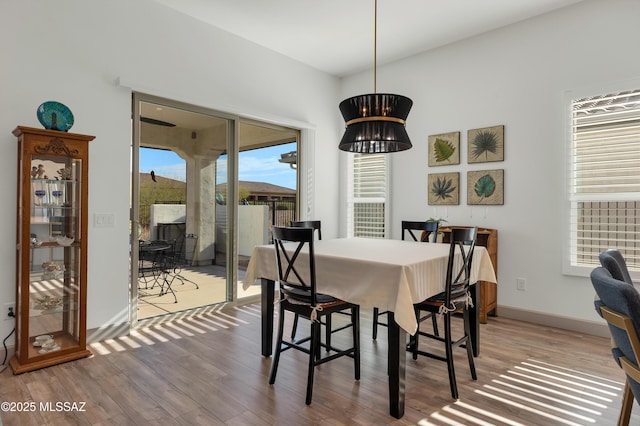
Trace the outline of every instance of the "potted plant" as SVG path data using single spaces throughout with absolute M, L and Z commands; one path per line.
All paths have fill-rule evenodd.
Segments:
M 430 217 L 430 218 L 425 221 L 428 222 L 437 222 L 438 224 L 438 228 L 439 230 L 442 225 L 442 223 L 446 223 L 448 221 L 447 220 L 440 218 L 436 218 Z M 438 231 L 438 236 L 437 234 L 436 242 L 442 242 L 444 234 L 442 232 Z

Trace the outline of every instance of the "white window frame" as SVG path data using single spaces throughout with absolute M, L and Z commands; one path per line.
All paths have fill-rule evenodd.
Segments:
M 640 89 L 640 80 L 630 80 L 628 81 L 611 83 L 569 91 L 565 93 L 564 101 L 566 129 L 565 133 L 566 145 L 566 186 L 564 235 L 563 272 L 569 275 L 588 277 L 594 267 L 599 266 L 597 255 L 590 263 L 578 261 L 578 227 L 577 222 L 578 212 L 576 202 L 617 202 L 640 201 L 640 191 L 628 192 L 612 192 L 590 193 L 574 191 L 574 187 L 578 183 L 574 158 L 573 104 L 575 100 Z M 634 281 L 640 281 L 640 269 L 633 265 L 640 265 L 640 261 L 634 253 L 626 256 L 630 273 Z M 624 242 L 612 243 L 612 247 L 598 247 L 597 251 L 609 248 L 617 248 L 624 249 Z M 622 236 L 630 241 L 635 240 L 635 232 Z M 635 216 L 640 223 L 640 216 L 637 212 Z
M 390 233 L 389 222 L 389 186 L 390 164 L 388 155 L 384 154 L 353 154 L 349 153 L 347 163 L 347 198 L 346 221 L 347 226 L 346 231 L 347 238 L 356 236 L 355 223 L 356 216 L 355 207 L 356 203 L 372 204 L 383 203 L 384 219 L 384 225 L 383 235 L 379 238 L 389 238 Z M 380 157 L 384 160 L 384 171 L 380 177 L 384 186 L 382 192 L 368 197 L 358 196 L 355 192 L 354 177 L 357 173 L 356 166 L 356 161 L 357 156 Z

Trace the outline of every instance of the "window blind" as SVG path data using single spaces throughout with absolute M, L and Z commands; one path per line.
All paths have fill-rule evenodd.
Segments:
M 385 205 L 387 194 L 387 168 L 385 155 L 379 154 L 353 154 L 352 199 L 353 237 L 385 238 Z
M 572 100 L 572 142 L 570 160 L 571 176 L 569 185 L 571 208 L 571 265 L 576 266 L 599 266 L 598 254 L 606 249 L 615 248 L 622 252 L 630 268 L 640 268 L 640 89 Z

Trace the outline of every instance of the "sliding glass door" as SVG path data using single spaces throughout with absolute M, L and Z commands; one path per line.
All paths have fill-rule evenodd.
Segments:
M 242 297 L 258 297 L 259 285 L 243 290 L 242 277 L 253 246 L 269 242 L 271 225 L 292 221 L 297 213 L 297 151 L 298 131 L 262 123 L 242 120 L 238 117 L 137 93 L 133 103 L 132 186 L 132 240 L 131 312 L 133 321 L 236 300 Z M 139 254 L 149 246 L 161 243 L 171 248 L 154 258 Z
M 241 285 L 250 256 L 255 245 L 267 244 L 271 242 L 271 229 L 273 225 L 282 226 L 289 225 L 290 221 L 296 220 L 298 214 L 297 191 L 298 184 L 297 159 L 299 132 L 295 130 L 253 121 L 240 120 L 239 132 L 238 174 L 237 189 L 238 196 L 237 265 L 240 284 L 237 288 L 237 299 L 256 296 L 260 291 L 260 285 L 254 285 L 246 289 Z

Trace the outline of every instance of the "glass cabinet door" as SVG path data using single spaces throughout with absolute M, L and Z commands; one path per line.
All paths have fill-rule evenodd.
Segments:
M 30 247 L 29 296 L 29 334 L 30 351 L 34 354 L 44 354 L 80 345 L 79 307 L 81 283 L 80 267 L 81 251 L 80 213 L 82 192 L 82 160 L 54 155 L 31 155 L 31 175 Z

